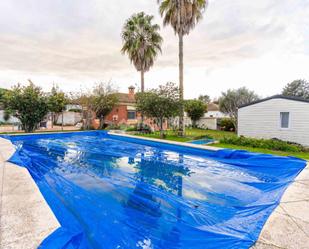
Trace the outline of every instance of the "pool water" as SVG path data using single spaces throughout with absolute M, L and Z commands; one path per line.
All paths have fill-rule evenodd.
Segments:
M 286 187 L 305 166 L 305 161 L 299 159 L 259 155 L 241 151 L 226 150 L 214 152 L 111 135 L 101 132 L 84 132 L 86 133 L 20 136 L 9 137 L 18 150 L 10 161 L 23 166 L 27 167 L 40 190 L 61 224 L 61 228 L 45 239 L 40 248 L 213 248 L 249 248 L 256 241 L 264 223 L 278 203 Z
M 188 143 L 200 145 L 213 143 L 215 141 L 212 139 L 199 139 L 197 140 L 189 141 Z

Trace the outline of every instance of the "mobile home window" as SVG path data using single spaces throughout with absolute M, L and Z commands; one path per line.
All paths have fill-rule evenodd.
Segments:
M 280 114 L 280 118 L 281 128 L 289 128 L 289 114 L 291 113 L 287 112 L 281 112 Z
M 136 112 L 134 111 L 128 111 L 128 119 L 136 119 Z

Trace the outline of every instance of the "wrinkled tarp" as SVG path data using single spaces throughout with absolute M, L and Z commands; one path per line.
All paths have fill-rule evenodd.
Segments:
M 231 150 L 210 151 L 125 137 L 109 135 L 105 132 L 89 132 L 15 136 L 4 136 L 13 142 L 17 149 L 9 161 L 27 168 L 62 226 L 43 241 L 39 248 L 52 249 L 121 248 L 249 248 L 256 241 L 263 226 L 270 214 L 278 204 L 284 191 L 306 164 L 304 160 L 293 158 L 251 153 L 245 151 Z

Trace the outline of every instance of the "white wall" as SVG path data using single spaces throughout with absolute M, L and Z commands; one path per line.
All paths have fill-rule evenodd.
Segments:
M 197 121 L 197 127 L 206 129 L 216 130 L 217 128 L 217 118 L 206 118 L 204 117 Z M 191 118 L 185 115 L 184 120 L 185 126 L 190 126 L 192 125 L 192 121 Z M 179 119 L 180 118 L 176 117 L 170 120 L 172 125 L 177 127 L 179 123 Z
M 201 119 L 197 121 L 197 126 L 200 128 L 202 128 L 207 129 L 205 128 L 212 130 L 216 130 L 217 128 L 217 118 L 201 118 Z
M 242 108 L 238 109 L 238 135 L 242 135 L 247 137 L 264 138 L 270 139 L 271 138 L 278 138 L 282 140 L 294 142 L 309 146 L 309 103 L 277 98 L 279 99 L 272 99 Z M 286 129 L 280 128 L 280 112 L 290 112 L 290 127 Z
M 219 111 L 209 111 L 205 113 L 204 116 L 206 118 L 212 118 L 210 117 L 219 118 L 229 118 L 229 116 Z
M 15 118 L 17 117 L 12 116 L 11 115 L 8 121 L 5 121 L 4 118 L 4 110 L 0 110 L 0 122 L 15 123 L 20 123 L 19 119 Z
M 81 113 L 75 112 L 70 112 L 66 111 L 64 112 L 63 113 L 63 125 L 75 125 L 82 120 L 82 118 Z M 62 122 L 62 114 L 60 113 L 57 119 L 56 123 L 60 125 Z

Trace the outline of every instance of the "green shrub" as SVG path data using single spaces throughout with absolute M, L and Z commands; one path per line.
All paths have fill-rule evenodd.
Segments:
M 235 127 L 231 119 L 227 118 L 223 118 L 222 120 L 221 118 L 220 125 L 221 129 L 225 131 L 235 131 Z
M 83 110 L 76 108 L 71 109 L 67 110 L 70 112 L 74 112 L 81 113 L 82 111 Z
M 131 125 L 133 126 L 128 126 L 126 129 L 126 131 L 137 131 L 137 125 Z
M 220 143 L 237 145 L 242 146 L 244 146 L 256 148 L 261 148 L 266 149 L 283 151 L 294 152 L 298 152 L 305 151 L 305 149 L 302 145 L 291 144 L 287 142 L 276 139 L 261 139 L 247 138 L 242 136 L 238 137 L 234 136 L 236 137 L 225 137 L 221 139 L 220 138 Z

